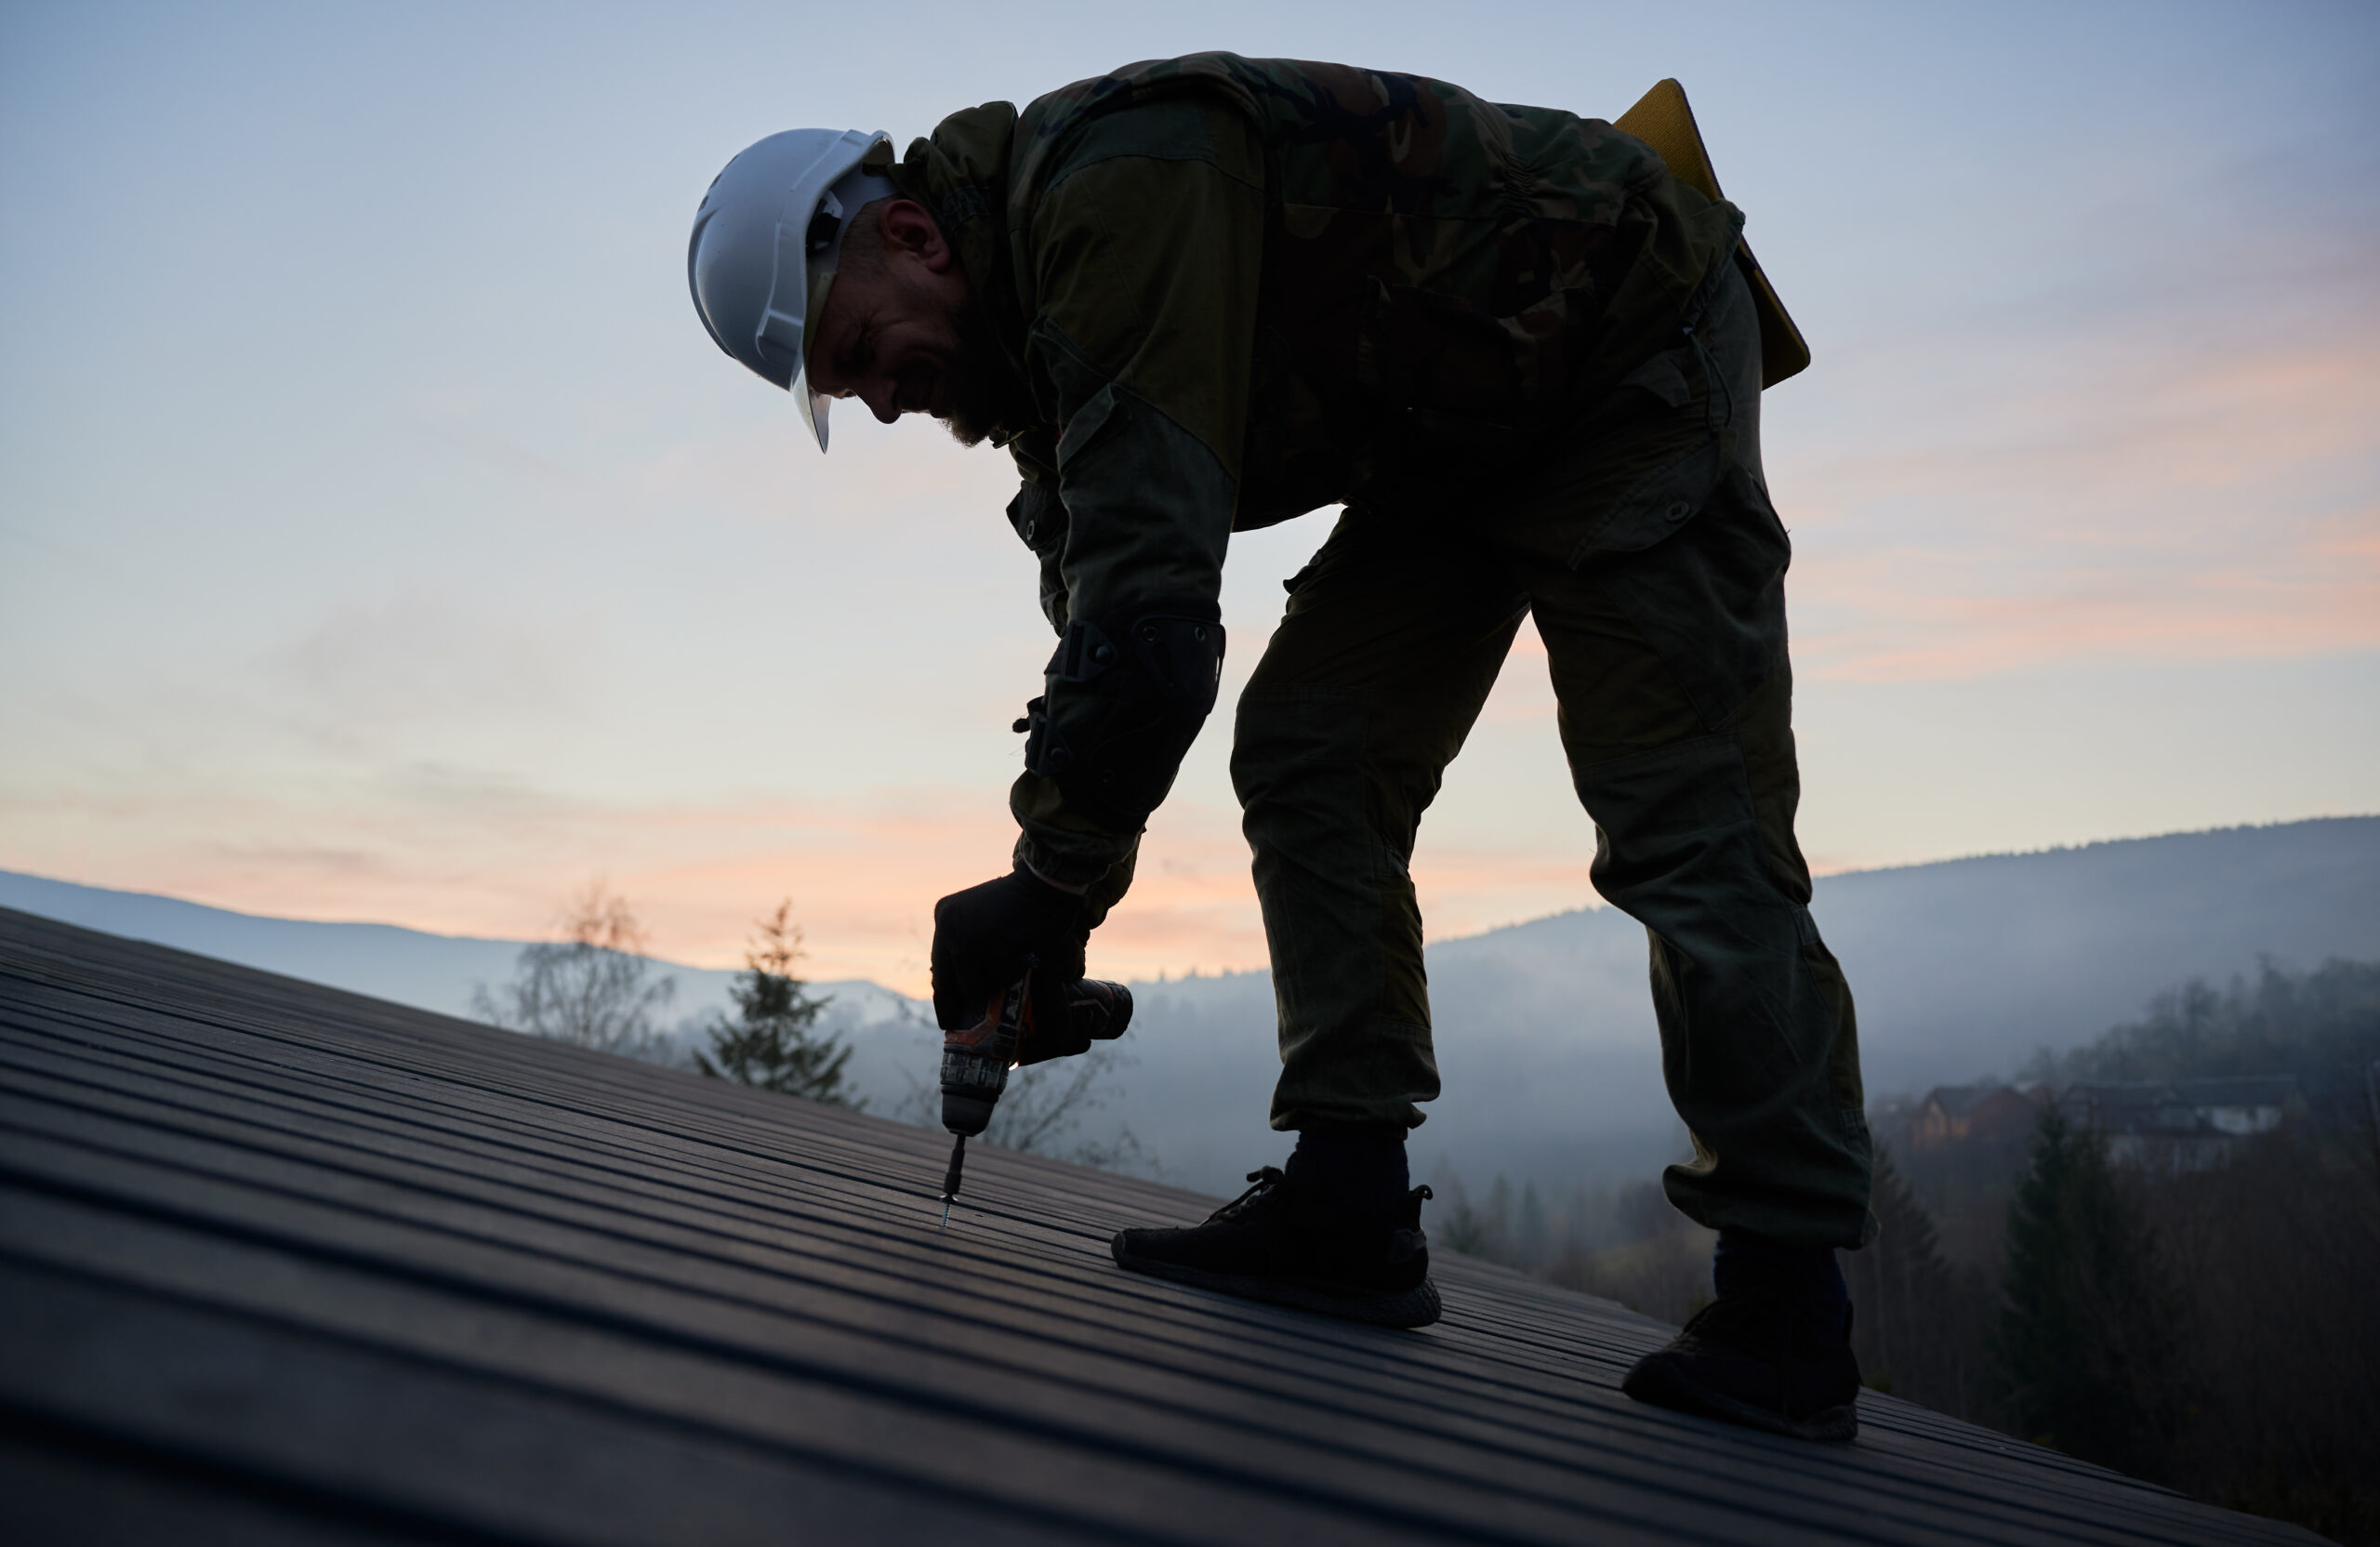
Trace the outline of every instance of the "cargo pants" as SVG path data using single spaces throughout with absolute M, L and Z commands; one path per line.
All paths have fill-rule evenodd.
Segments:
M 1851 991 L 1810 914 L 1810 876 L 1792 830 L 1798 793 L 1782 584 L 1791 549 L 1760 471 L 1758 329 L 1743 278 L 1726 263 L 1690 309 L 1678 343 L 1604 396 L 1533 465 L 1466 509 L 1349 508 L 1315 560 L 1290 582 L 1287 611 L 1239 703 L 1232 766 L 1271 952 L 1283 1065 L 1271 1113 L 1276 1130 L 1326 1123 L 1420 1124 L 1419 1104 L 1438 1095 L 1418 905 L 1408 867 L 1420 821 L 1481 709 L 1525 615 L 1546 647 L 1573 784 L 1598 833 L 1591 878 L 1599 893 L 1646 926 L 1666 1086 L 1693 1139 L 1693 1158 L 1664 1172 L 1666 1196 L 1692 1220 L 1798 1244 L 1856 1248 L 1871 1237 L 1870 1157 Z

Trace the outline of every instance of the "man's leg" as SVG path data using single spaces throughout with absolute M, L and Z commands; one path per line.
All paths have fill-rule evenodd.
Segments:
M 1276 1130 L 1357 1125 L 1416 1126 L 1440 1088 L 1431 1041 L 1421 920 L 1408 868 L 1419 824 L 1490 691 L 1527 606 L 1506 575 L 1432 524 L 1351 514 L 1293 586 L 1287 613 L 1239 701 L 1232 766 L 1270 949 L 1283 1064 L 1270 1119 Z
M 1418 1215 L 1422 1191 L 1408 1192 L 1402 1139 L 1439 1087 L 1431 1044 L 1421 922 L 1408 867 L 1419 822 L 1483 705 L 1526 607 L 1503 568 L 1444 532 L 1447 524 L 1351 512 L 1292 587 L 1289 609 L 1240 702 L 1233 765 L 1271 951 L 1283 1059 L 1272 1126 L 1301 1133 L 1286 1172 L 1255 1172 L 1251 1194 L 1195 1230 L 1123 1232 L 1115 1244 L 1119 1264 L 1218 1289 L 1394 1325 L 1421 1325 L 1437 1315 Z
M 1616 478 L 1593 464 L 1568 484 L 1580 540 L 1557 561 L 1540 540 L 1520 556 L 1561 707 L 1562 734 L 1580 796 L 1598 826 L 1597 890 L 1646 926 L 1666 1081 L 1697 1154 L 1664 1175 L 1665 1191 L 1682 1212 L 1721 1232 L 1716 1303 L 1684 1339 L 1631 1373 L 1631 1394 L 1816 1437 L 1848 1437 L 1857 1377 L 1833 1249 L 1859 1247 L 1873 1231 L 1868 1206 L 1870 1159 L 1850 991 L 1810 916 L 1808 874 L 1792 830 L 1798 796 L 1782 587 L 1790 547 L 1766 496 L 1758 458 L 1756 331 L 1742 280 L 1724 274 L 1689 345 L 1676 351 L 1668 410 L 1621 420 L 1588 441 L 1604 459 L 1625 461 L 1631 438 L 1661 447 L 1646 467 Z M 1543 510 L 1523 513 L 1522 531 L 1547 531 Z
M 1662 654 L 1645 641 L 1609 590 L 1589 579 L 1569 593 L 1540 600 L 1535 616 L 1549 651 L 1573 780 L 1599 831 L 1593 878 L 1599 892 L 1646 926 L 1665 1077 L 1677 1109 L 1695 1139 L 1696 1157 L 1664 1173 L 1670 1200 L 1697 1223 L 1805 1248 L 1858 1248 L 1873 1230 L 1868 1210 L 1870 1158 L 1851 994 L 1808 909 L 1810 880 L 1792 828 L 1799 785 L 1790 721 L 1791 674 L 1780 646 L 1774 667 L 1720 727 L 1708 726 L 1678 693 Z

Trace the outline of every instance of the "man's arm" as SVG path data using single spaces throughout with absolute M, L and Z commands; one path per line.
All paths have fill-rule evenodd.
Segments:
M 1263 152 L 1252 123 L 1223 104 L 1181 97 L 1113 112 L 1072 131 L 1022 234 L 1034 299 L 1026 346 L 1030 383 L 1058 439 L 1018 450 L 1029 480 L 1009 513 L 1042 562 L 1042 602 L 1061 638 L 1028 718 L 1027 770 L 1012 787 L 1011 804 L 1021 828 L 1012 873 L 938 903 L 932 957 L 937 1017 L 946 1028 L 966 1025 L 1029 959 L 1045 992 L 1082 974 L 1087 936 L 1130 883 L 1139 835 L 1214 703 L 1223 646 L 1217 596 L 1236 502 L 1263 237 Z
M 1020 529 L 1058 519 L 1063 539 L 1030 543 L 1044 554 L 1044 602 L 1063 633 L 1034 716 L 1027 770 L 1011 791 L 1022 862 L 1056 884 L 1089 886 L 1097 914 L 1123 894 L 1138 835 L 1212 706 L 1223 641 L 1216 599 L 1236 496 L 1263 237 L 1263 152 L 1253 124 L 1222 101 L 1187 96 L 1114 112 L 1077 131 L 1026 231 L 1037 309 L 1026 345 L 1035 389 L 1063 428 L 1055 447 L 1055 498 L 1027 490 Z

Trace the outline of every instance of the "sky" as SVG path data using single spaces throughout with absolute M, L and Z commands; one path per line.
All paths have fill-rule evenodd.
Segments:
M 65 6 L 0 9 L 0 867 L 280 915 L 532 938 L 590 880 L 627 894 L 667 958 L 734 966 L 751 920 L 790 898 L 817 975 L 921 988 L 932 899 L 1006 868 L 1018 713 L 1051 647 L 1029 556 L 1000 515 L 1014 481 L 1001 454 L 840 411 L 829 457 L 809 444 L 790 402 L 717 352 L 693 315 L 682 275 L 691 215 L 719 165 L 761 135 L 805 124 L 886 129 L 903 144 L 962 105 L 1031 97 L 1133 60 L 1219 47 L 1436 74 L 1488 97 L 1614 117 L 1663 75 L 1686 85 L 1725 187 L 1817 359 L 1764 400 L 1766 468 L 1790 531 L 1805 849 L 1823 872 L 2192 828 L 2380 811 L 2380 11 L 2368 5 L 1507 6 L 1489 13 L 1402 4 Z M 1147 835 L 1139 885 L 1093 945 L 1093 969 L 1119 976 L 1261 966 L 1264 950 L 1226 770 L 1229 711 L 1329 511 L 1234 540 L 1225 698 Z M 1561 765 L 1542 654 L 1527 631 L 1423 830 L 1413 868 L 1434 939 L 1588 905 L 1593 837 Z

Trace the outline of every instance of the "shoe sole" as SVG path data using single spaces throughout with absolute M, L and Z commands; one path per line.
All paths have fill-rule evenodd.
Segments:
M 1700 1415 L 1805 1440 L 1828 1443 L 1848 1442 L 1857 1436 L 1858 1423 L 1855 1405 L 1846 1404 L 1823 1409 L 1797 1421 L 1704 1387 L 1656 1355 L 1639 1361 L 1625 1377 L 1620 1387 L 1626 1395 L 1649 1405 Z
M 1110 1246 L 1116 1263 L 1125 1270 L 1242 1298 L 1306 1310 L 1367 1324 L 1399 1329 L 1423 1328 L 1439 1320 L 1443 1308 L 1434 1282 L 1426 1278 L 1414 1289 L 1391 1293 L 1354 1290 L 1324 1281 L 1218 1274 L 1142 1256 L 1129 1250 L 1120 1236 Z

